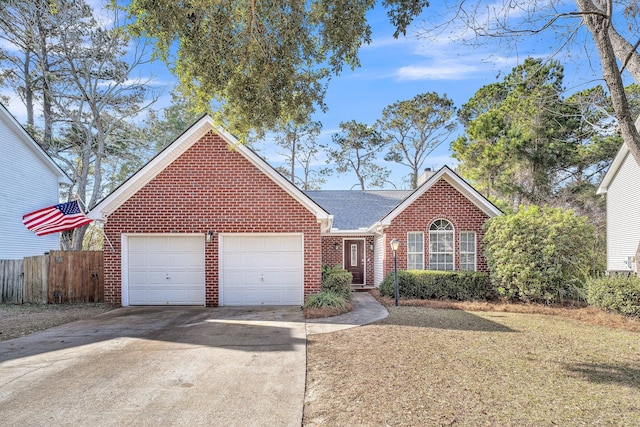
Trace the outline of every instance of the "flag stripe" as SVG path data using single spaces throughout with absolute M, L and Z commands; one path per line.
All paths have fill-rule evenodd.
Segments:
M 51 216 L 56 214 L 61 215 L 62 213 L 58 210 L 53 207 L 50 208 L 42 209 L 36 212 L 29 214 L 23 216 L 23 222 L 27 227 L 39 224 L 44 221 Z
M 85 216 L 80 209 L 76 201 L 74 201 L 45 208 L 23 215 L 23 222 L 25 226 L 39 236 L 59 232 L 70 230 L 90 223 L 93 221 Z

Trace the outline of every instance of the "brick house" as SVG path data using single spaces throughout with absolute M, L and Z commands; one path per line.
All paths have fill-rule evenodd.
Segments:
M 323 234 L 323 262 L 330 265 L 341 264 L 354 275 L 354 285 L 363 287 L 378 286 L 388 272 L 393 271 L 393 254 L 390 247 L 391 239 L 397 239 L 400 243 L 397 255 L 398 269 L 419 269 L 488 271 L 481 243 L 484 235 L 483 226 L 487 219 L 501 214 L 500 210 L 491 203 L 449 168 L 445 166 L 436 172 L 426 170 L 418 181 L 419 185 L 415 191 L 382 190 L 378 191 L 308 191 L 309 196 L 335 216 L 331 231 Z
M 354 272 L 354 282 L 362 286 L 377 285 L 393 266 L 387 243 L 394 237 L 403 242 L 398 252 L 399 268 L 487 269 L 480 245 L 484 220 L 501 212 L 447 167 L 430 176 L 415 192 L 346 192 L 349 209 L 341 212 L 338 194 L 334 192 L 302 192 L 248 148 L 239 144 L 233 136 L 216 127 L 210 117 L 205 116 L 92 209 L 87 216 L 103 223 L 106 240 L 104 251 L 105 302 L 125 305 L 301 305 L 306 296 L 320 290 L 321 264 L 342 264 Z

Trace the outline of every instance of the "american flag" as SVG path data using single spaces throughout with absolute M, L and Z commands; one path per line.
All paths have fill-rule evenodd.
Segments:
M 73 229 L 90 223 L 92 220 L 86 217 L 80 208 L 76 200 L 68 203 L 59 204 L 45 208 L 23 215 L 23 222 L 25 226 L 39 236 Z

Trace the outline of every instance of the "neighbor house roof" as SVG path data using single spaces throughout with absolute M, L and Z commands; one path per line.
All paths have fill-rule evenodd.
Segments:
M 72 181 L 68 176 L 53 160 L 49 155 L 20 124 L 17 120 L 7 109 L 1 102 L 0 104 L 0 118 L 10 129 L 14 131 L 27 147 L 29 147 L 32 151 L 42 162 L 44 164 L 56 174 L 58 178 L 58 183 L 62 183 L 72 185 Z
M 382 218 L 412 193 L 412 191 L 402 190 L 368 190 L 364 191 L 348 190 L 317 190 L 304 192 L 317 203 L 334 216 L 333 228 L 341 230 L 358 231 L 366 230 L 374 223 Z
M 216 125 L 210 116 L 205 115 L 127 180 L 101 201 L 88 213 L 88 217 L 97 220 L 104 220 L 138 191 L 153 179 L 188 149 L 210 131 L 214 132 L 256 167 L 312 213 L 322 224 L 323 231 L 330 229 L 333 217 L 319 205 L 287 180 L 265 161 L 249 148 L 242 144 L 233 136 Z
M 626 158 L 630 151 L 625 141 L 622 145 L 613 160 L 602 181 L 595 194 L 606 194 L 611 183 L 613 179 L 624 162 Z M 636 129 L 640 130 L 640 116 L 635 120 L 635 125 Z

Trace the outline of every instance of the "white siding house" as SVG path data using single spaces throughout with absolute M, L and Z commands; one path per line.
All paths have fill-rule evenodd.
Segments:
M 29 212 L 59 203 L 59 187 L 61 183 L 72 184 L 66 174 L 62 171 L 7 110 L 4 106 L 0 103 L 0 157 L 2 164 L 0 171 L 0 259 L 20 259 L 26 256 L 40 255 L 47 251 L 59 249 L 59 233 L 39 237 L 25 227 L 22 222 L 22 216 Z
M 640 167 L 625 144 L 623 144 L 598 189 L 597 194 L 606 194 L 607 230 L 607 269 L 613 271 L 636 271 L 635 257 L 640 241 L 640 193 L 637 188 L 640 181 Z M 635 122 L 637 128 L 640 120 Z

